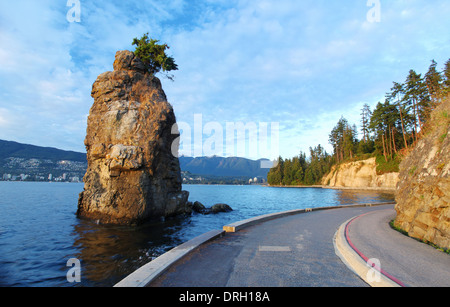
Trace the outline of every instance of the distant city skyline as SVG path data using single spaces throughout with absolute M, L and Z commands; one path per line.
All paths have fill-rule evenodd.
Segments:
M 392 87 L 392 82 L 403 82 L 411 68 L 424 75 L 434 58 L 440 70 L 450 57 L 450 18 L 450 3 L 446 0 L 400 0 L 396 1 L 378 0 L 319 1 L 305 0 L 254 1 L 246 0 L 191 1 L 187 0 L 130 0 L 126 1 L 50 0 L 19 0 L 0 2 L 0 135 L 0 139 L 81 152 L 85 152 L 84 143 L 87 116 L 94 100 L 90 97 L 92 84 L 100 73 L 111 70 L 116 50 L 133 50 L 132 39 L 146 33 L 171 47 L 168 52 L 179 66 L 174 82 L 158 74 L 169 102 L 173 105 L 178 122 L 195 127 L 194 118 L 201 113 L 205 132 L 202 141 L 208 140 L 208 123 L 215 123 L 225 131 L 227 123 L 277 123 L 279 127 L 279 147 L 277 153 L 284 158 L 290 158 L 320 144 L 331 154 L 327 136 L 342 116 L 359 127 L 361 110 L 364 104 L 374 107 Z M 275 157 L 259 156 L 253 152 L 245 152 L 241 156 L 253 159 Z M 190 148 L 199 148 L 197 143 Z

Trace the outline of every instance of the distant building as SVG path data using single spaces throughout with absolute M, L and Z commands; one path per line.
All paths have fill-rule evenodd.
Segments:
M 29 176 L 30 175 L 24 174 L 20 174 L 20 177 L 22 181 L 26 180 Z
M 255 177 L 254 178 L 249 180 L 250 185 L 251 183 L 256 184 L 265 183 L 265 179 L 263 177 L 259 176 Z

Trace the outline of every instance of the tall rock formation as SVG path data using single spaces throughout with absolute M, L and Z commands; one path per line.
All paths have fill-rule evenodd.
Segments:
M 405 230 L 410 236 L 433 243 L 443 248 L 450 249 L 450 120 L 450 97 L 433 111 L 429 122 L 431 126 L 425 130 L 425 135 L 418 143 L 414 149 L 402 162 L 400 166 L 400 179 L 396 195 L 396 208 L 397 214 L 395 225 Z
M 140 223 L 152 218 L 172 216 L 191 212 L 188 203 L 188 192 L 182 190 L 182 185 L 179 161 L 172 153 L 172 147 L 179 134 L 172 134 L 172 128 L 176 121 L 172 106 L 168 102 L 159 79 L 147 72 L 143 63 L 129 51 L 120 51 L 115 54 L 114 71 L 100 74 L 94 84 L 91 94 L 95 101 L 90 111 L 85 142 L 87 151 L 88 169 L 84 178 L 85 186 L 79 198 L 77 216 L 97 220 L 102 223 L 127 225 Z

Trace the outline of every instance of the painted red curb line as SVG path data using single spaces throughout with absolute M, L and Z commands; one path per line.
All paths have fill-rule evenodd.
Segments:
M 353 221 L 354 221 L 359 218 L 369 214 L 370 213 L 366 213 L 356 217 L 346 224 L 345 229 L 345 237 L 348 243 L 357 254 L 369 265 L 385 276 L 401 286 L 402 287 L 406 287 L 402 282 L 385 271 L 379 267 L 374 263 L 370 261 L 368 257 L 364 255 L 361 251 L 359 251 L 349 238 L 349 227 Z

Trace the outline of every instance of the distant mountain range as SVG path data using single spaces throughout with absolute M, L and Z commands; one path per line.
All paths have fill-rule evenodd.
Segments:
M 34 160 L 46 161 L 47 169 L 54 162 L 56 166 L 61 161 L 71 161 L 79 163 L 87 163 L 86 154 L 78 152 L 61 150 L 56 148 L 36 146 L 9 141 L 0 140 L 0 171 L 14 173 L 14 166 L 20 162 L 21 167 L 17 171 L 22 173 L 26 171 L 27 161 Z M 244 158 L 234 157 L 227 158 L 214 156 L 215 157 L 185 157 L 183 156 L 179 158 L 181 170 L 192 174 L 212 176 L 231 177 L 261 177 L 266 178 L 269 169 L 261 168 L 261 161 L 268 161 L 266 160 L 252 160 Z M 36 166 L 36 163 L 31 164 Z
M 87 162 L 86 154 L 72 151 L 66 151 L 54 148 L 48 147 L 43 147 L 32 145 L 17 143 L 18 142 L 0 140 L 0 161 L 9 158 L 37 159 L 41 159 L 50 160 L 54 162 L 65 160 L 71 161 L 82 162 Z
M 185 157 L 183 156 L 179 158 L 181 170 L 183 171 L 187 171 L 193 174 L 205 175 L 239 177 L 237 176 L 248 177 L 260 177 L 267 178 L 268 169 L 261 168 L 261 161 L 268 161 L 266 160 L 253 160 L 237 157 L 231 157 L 227 158 L 214 156 L 215 157 Z

